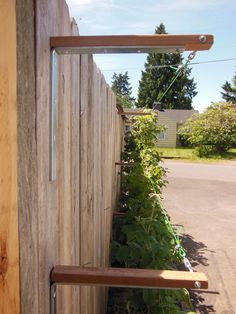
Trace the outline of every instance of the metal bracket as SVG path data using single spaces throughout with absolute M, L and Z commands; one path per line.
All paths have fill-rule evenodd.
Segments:
M 50 287 L 50 314 L 56 314 L 57 312 L 57 306 L 56 301 L 57 297 L 56 299 L 57 290 L 56 283 L 52 283 Z
M 50 115 L 50 137 L 49 148 L 50 152 L 49 171 L 49 177 L 50 181 L 52 181 L 56 180 L 57 168 L 57 151 L 58 117 L 58 54 L 55 48 L 51 51 L 51 94 Z

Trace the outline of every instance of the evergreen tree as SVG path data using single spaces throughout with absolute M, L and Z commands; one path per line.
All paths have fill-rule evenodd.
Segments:
M 137 107 L 143 107 L 152 108 L 153 102 L 159 102 L 161 97 L 169 86 L 176 75 L 176 70 L 170 67 L 162 67 L 158 68 L 154 66 L 175 65 L 177 66 L 183 62 L 183 58 L 180 52 L 170 54 L 164 53 L 149 53 L 145 65 L 145 70 L 142 72 L 142 76 L 139 85 Z M 189 78 L 192 69 L 187 68 L 183 73 L 182 72 L 171 88 L 164 96 L 161 101 L 163 108 L 170 109 L 192 109 L 192 98 L 197 94 L 196 89 L 196 84 L 193 79 Z M 165 25 L 161 23 L 155 30 L 155 34 L 166 34 Z
M 112 78 L 112 89 L 116 95 L 117 97 L 117 102 L 124 107 L 128 108 L 132 108 L 134 105 L 134 100 L 135 100 L 132 96 L 131 98 L 132 88 L 130 85 L 129 79 L 128 72 L 125 72 L 125 74 L 121 74 L 123 73 L 117 74 L 115 72 Z
M 232 84 L 230 84 L 227 80 L 226 82 L 222 87 L 224 91 L 225 92 L 221 92 L 222 96 L 223 99 L 229 102 L 231 102 L 236 103 L 236 73 L 233 78 Z

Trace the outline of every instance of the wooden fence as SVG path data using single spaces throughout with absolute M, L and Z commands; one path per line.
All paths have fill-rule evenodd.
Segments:
M 4 56 L 10 66 L 6 69 L 11 75 L 11 81 L 6 82 L 0 75 L 0 91 L 5 89 L 5 94 L 0 94 L 1 105 L 0 110 L 0 129 L 6 140 L 1 142 L 1 157 L 6 163 L 0 164 L 2 188 L 1 193 L 11 193 L 7 198 L 1 199 L 0 246 L 0 314 L 6 313 L 39 314 L 49 314 L 49 274 L 53 265 L 60 264 L 71 265 L 104 266 L 109 264 L 109 245 L 112 214 L 116 204 L 119 187 L 119 168 L 114 163 L 120 160 L 123 135 L 123 119 L 117 114 L 115 97 L 100 71 L 95 64 L 91 55 L 77 56 L 60 56 L 59 65 L 59 93 L 57 179 L 54 183 L 49 181 L 49 130 L 50 108 L 50 57 L 49 40 L 50 36 L 68 35 L 79 35 L 75 22 L 71 20 L 64 0 L 36 0 L 16 1 L 4 1 L 0 13 L 1 23 L 13 44 L 5 45 Z M 58 313 L 68 313 L 95 314 L 103 313 L 106 301 L 106 292 L 103 288 L 87 287 L 64 287 L 59 288 L 58 303 Z M 8 269 L 2 263 L 4 255 L 8 260 Z M 0 43 L 5 42 L 1 32 Z

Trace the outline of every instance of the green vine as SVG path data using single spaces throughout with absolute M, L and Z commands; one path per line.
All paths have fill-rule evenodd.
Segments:
M 125 149 L 122 156 L 122 160 L 129 163 L 134 163 L 133 167 L 126 166 L 122 168 L 121 177 L 121 193 L 119 203 L 119 211 L 125 214 L 124 216 L 115 217 L 113 223 L 113 239 L 111 243 L 111 266 L 116 267 L 162 269 L 176 269 L 178 264 L 182 263 L 185 252 L 181 245 L 179 238 L 170 222 L 170 219 L 162 204 L 162 198 L 161 191 L 166 183 L 165 177 L 166 171 L 160 164 L 161 160 L 157 150 L 157 140 L 158 134 L 164 129 L 158 125 L 156 115 L 146 116 L 133 118 L 132 131 L 127 133 L 125 137 Z M 109 294 L 108 310 L 107 314 L 114 314 L 159 313 L 172 314 L 187 313 L 182 309 L 184 304 L 190 311 L 192 307 L 187 289 L 174 290 L 130 289 L 111 288 Z

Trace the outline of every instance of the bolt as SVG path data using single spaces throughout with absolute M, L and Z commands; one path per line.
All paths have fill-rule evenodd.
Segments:
M 201 283 L 198 281 L 197 280 L 194 284 L 194 285 L 196 289 L 200 289 L 201 287 Z
M 199 40 L 201 43 L 205 43 L 207 40 L 206 36 L 205 35 L 201 35 L 200 37 L 199 35 Z

